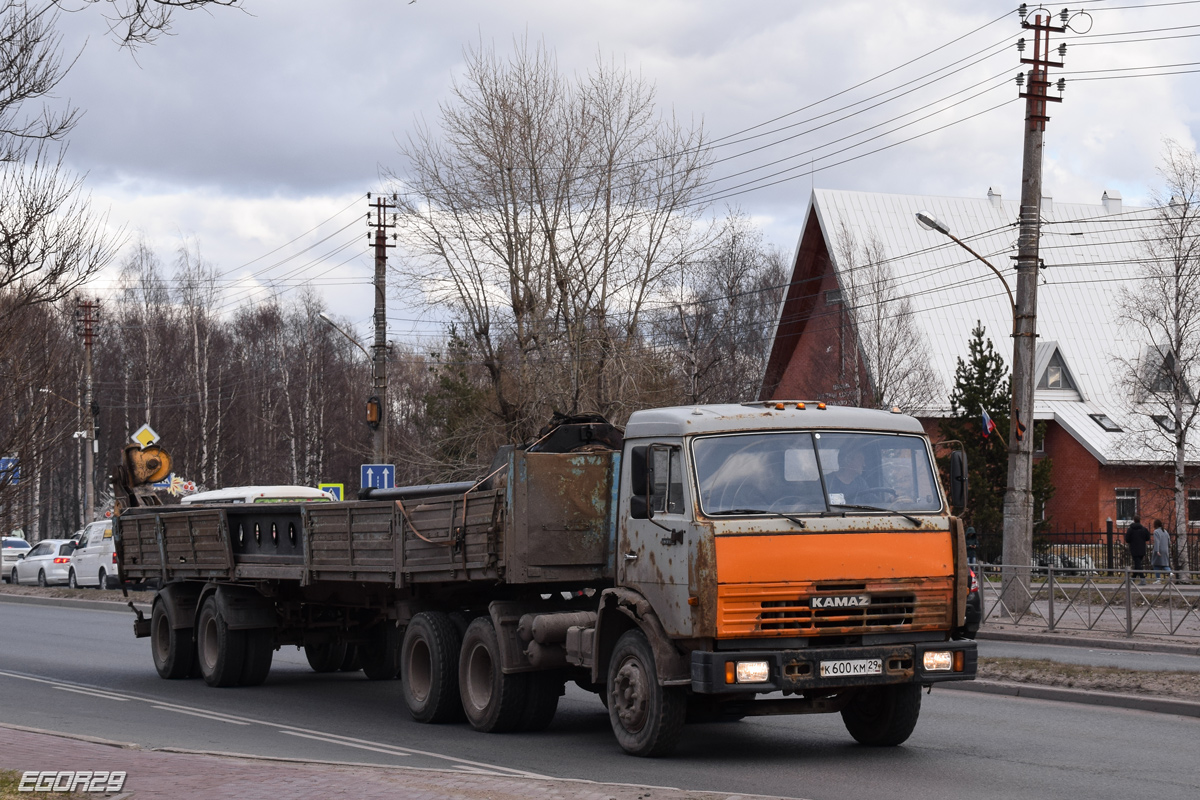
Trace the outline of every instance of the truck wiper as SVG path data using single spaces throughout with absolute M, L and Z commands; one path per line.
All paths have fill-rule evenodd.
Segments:
M 875 506 L 856 504 L 830 504 L 830 508 L 838 508 L 860 510 L 881 512 L 899 515 L 910 521 L 917 527 L 921 527 L 922 523 L 920 519 L 901 511 Z
M 728 509 L 718 512 L 713 513 L 712 516 L 717 516 L 731 514 L 749 514 L 766 515 L 786 519 L 794 523 L 801 528 L 806 528 L 806 524 L 803 519 L 781 512 L 771 510 L 753 509 L 738 508 L 736 509 Z

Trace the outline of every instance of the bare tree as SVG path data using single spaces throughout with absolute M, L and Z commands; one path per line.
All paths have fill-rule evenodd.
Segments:
M 1145 345 L 1137 355 L 1113 357 L 1125 388 L 1139 405 L 1133 428 L 1128 434 L 1132 444 L 1160 453 L 1173 463 L 1177 565 L 1184 579 L 1192 569 L 1186 544 L 1188 530 L 1186 465 L 1197 460 L 1197 448 L 1191 436 L 1200 411 L 1200 330 L 1200 157 L 1168 140 L 1160 173 L 1165 184 L 1157 199 L 1154 227 L 1142 237 L 1138 283 L 1118 295 L 1119 320 Z
M 852 360 L 847 376 L 853 383 L 858 405 L 874 408 L 898 407 L 910 411 L 920 410 L 928 405 L 941 389 L 937 376 L 929 365 L 928 345 L 915 322 L 910 299 L 903 294 L 895 279 L 885 247 L 875 231 L 868 231 L 862 242 L 846 224 L 842 223 L 836 234 L 835 247 L 843 305 L 850 310 L 850 333 L 857 345 L 845 349 Z M 866 370 L 859 369 L 859 355 Z
M 412 258 L 402 270 L 432 301 L 452 310 L 473 353 L 489 374 L 497 414 L 514 439 L 535 432 L 552 409 L 620 414 L 631 356 L 646 302 L 701 244 L 692 228 L 700 210 L 695 203 L 708 159 L 701 130 L 657 113 L 652 85 L 621 68 L 603 62 L 574 83 L 561 75 L 553 56 L 544 46 L 521 42 L 507 60 L 483 45 L 467 52 L 467 77 L 454 85 L 452 101 L 441 106 L 439 130 L 419 125 L 402 148 L 407 167 L 389 173 L 400 199 L 401 232 Z
M 243 7 L 242 0 L 82 0 L 86 5 L 103 5 L 107 7 L 105 16 L 109 24 L 110 32 L 123 47 L 135 48 L 141 45 L 152 43 L 161 36 L 170 34 L 172 17 L 175 12 L 200 9 L 214 6 L 223 7 Z M 81 8 L 75 4 L 67 4 L 60 0 L 53 0 L 54 4 L 73 12 Z
M 771 338 L 771 330 L 787 278 L 781 253 L 764 243 L 762 234 L 745 215 L 736 210 L 729 213 L 714 238 L 695 261 L 680 272 L 680 301 L 656 320 L 659 335 L 669 343 L 675 357 L 669 360 L 680 374 L 681 395 L 675 402 L 693 403 L 730 402 L 750 399 L 757 396 Z

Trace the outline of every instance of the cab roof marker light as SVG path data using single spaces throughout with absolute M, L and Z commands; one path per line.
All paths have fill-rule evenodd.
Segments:
M 799 402 L 797 403 L 796 404 L 796 409 L 801 410 L 805 410 L 807 405 L 803 402 Z
M 827 405 L 823 402 L 818 402 L 817 406 L 819 410 L 825 410 Z
M 784 410 L 785 406 L 785 404 L 781 402 L 774 404 L 775 411 L 776 410 Z

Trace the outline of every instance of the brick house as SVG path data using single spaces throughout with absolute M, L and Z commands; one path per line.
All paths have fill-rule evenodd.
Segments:
M 966 357 L 970 333 L 979 320 L 1007 365 L 1012 357 L 1012 318 L 1008 295 L 995 274 L 948 238 L 917 225 L 916 212 L 931 214 L 1008 276 L 1014 289 L 1018 205 L 990 189 L 984 198 L 950 198 L 823 190 L 813 191 L 792 265 L 792 280 L 781 306 L 761 391 L 761 399 L 808 399 L 857 405 L 871 377 L 857 346 L 853 311 L 842 298 L 848 279 L 841 240 L 874 241 L 891 269 L 896 293 L 906 296 L 936 384 L 924 406 L 909 409 L 936 438 L 939 418 L 947 416 L 957 359 Z M 1045 510 L 1054 529 L 1103 531 L 1109 518 L 1121 529 L 1135 513 L 1173 525 L 1172 454 L 1148 443 L 1163 419 L 1122 391 L 1113 356 L 1131 357 L 1151 369 L 1158 350 L 1115 322 L 1118 293 L 1136 273 L 1140 238 L 1152 218 L 1152 210 L 1123 208 L 1119 194 L 1109 191 L 1098 204 L 1058 204 L 1043 198 L 1041 252 L 1043 263 L 1038 301 L 1035 420 L 1048 423 L 1040 451 L 1053 458 L 1056 493 Z M 1200 526 L 1200 490 L 1189 491 L 1189 519 Z

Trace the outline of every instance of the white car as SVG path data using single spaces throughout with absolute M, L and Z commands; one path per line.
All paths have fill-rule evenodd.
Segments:
M 10 581 L 12 572 L 19 560 L 18 555 L 27 554 L 32 546 L 24 539 L 12 537 L 4 537 L 2 541 L 0 568 L 0 576 L 6 582 Z
M 68 583 L 72 564 L 72 555 L 75 548 L 74 542 L 69 539 L 47 539 L 37 543 L 20 558 L 10 572 L 10 582 L 14 584 L 36 584 L 40 586 Z
M 100 520 L 87 525 L 83 531 L 73 555 L 73 560 L 67 584 L 73 587 L 82 586 L 96 587 L 102 589 L 119 587 L 119 571 L 111 520 Z

